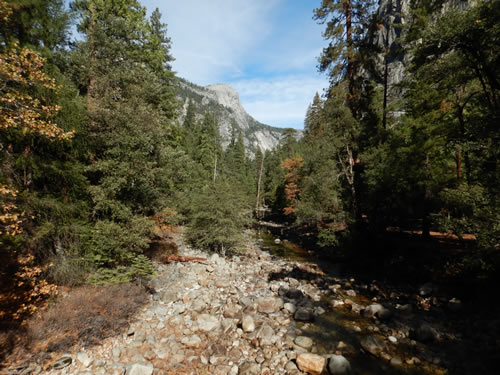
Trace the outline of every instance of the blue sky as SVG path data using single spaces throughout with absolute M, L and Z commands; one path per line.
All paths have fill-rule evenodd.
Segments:
M 180 76 L 200 85 L 223 83 L 229 84 L 236 89 L 245 108 L 253 117 L 262 122 L 272 126 L 302 128 L 306 110 L 316 91 L 321 92 L 328 83 L 326 76 L 317 72 L 317 58 L 326 43 L 321 36 L 322 27 L 312 20 L 312 10 L 320 4 L 318 0 L 141 0 L 150 14 L 157 6 L 162 13 L 163 21 L 168 24 L 168 33 L 173 42 L 172 53 L 176 60 L 172 67 Z

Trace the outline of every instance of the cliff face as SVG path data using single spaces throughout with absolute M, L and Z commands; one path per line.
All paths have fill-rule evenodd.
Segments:
M 191 101 L 195 107 L 197 117 L 201 119 L 203 113 L 210 112 L 214 114 L 218 120 L 221 139 L 223 147 L 227 146 L 231 139 L 231 131 L 233 124 L 240 130 L 244 138 L 245 145 L 249 153 L 253 154 L 258 146 L 263 151 L 273 149 L 279 142 L 283 129 L 277 128 L 260 123 L 248 114 L 243 107 L 237 93 L 231 86 L 222 84 L 211 85 L 204 87 L 199 86 L 182 79 L 179 80 L 178 96 L 184 104 L 179 117 L 179 122 L 182 123 L 186 114 L 189 101 Z
M 396 97 L 400 94 L 399 89 L 394 87 L 402 81 L 406 72 L 406 69 L 412 57 L 405 53 L 400 44 L 404 34 L 405 27 L 410 21 L 410 9 L 412 0 L 379 0 L 378 13 L 379 19 L 383 22 L 379 26 L 374 34 L 370 35 L 371 41 L 380 51 L 389 51 L 387 75 L 387 82 L 389 89 L 389 97 Z M 451 9 L 466 9 L 476 0 L 444 0 L 442 6 L 437 10 L 437 14 L 442 14 Z M 377 57 L 376 62 L 377 69 L 383 77 L 385 61 L 385 53 L 381 52 Z

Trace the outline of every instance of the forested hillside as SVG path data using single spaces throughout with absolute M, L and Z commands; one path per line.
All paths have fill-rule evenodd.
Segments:
M 138 0 L 74 0 L 67 7 L 64 0 L 0 0 L 0 293 L 0 328 L 18 327 L 62 287 L 131 283 L 142 285 L 155 277 L 155 264 L 149 254 L 156 244 L 169 239 L 173 227 L 185 228 L 184 238 L 190 246 L 226 256 L 246 249 L 249 229 L 270 223 L 323 259 L 342 259 L 382 277 L 399 277 L 406 283 L 435 279 L 479 289 L 497 282 L 500 263 L 500 21 L 500 1 L 469 1 L 424 0 L 408 1 L 320 0 L 311 15 L 324 29 L 325 46 L 319 58 L 318 69 L 329 77 L 329 88 L 313 97 L 304 119 L 304 131 L 271 128 L 258 122 L 244 111 L 235 92 L 227 86 L 203 88 L 177 77 L 172 68 L 171 40 L 159 9 L 149 14 Z M 237 101 L 237 107 L 221 105 L 220 93 Z M 75 24 L 78 39 L 70 31 Z

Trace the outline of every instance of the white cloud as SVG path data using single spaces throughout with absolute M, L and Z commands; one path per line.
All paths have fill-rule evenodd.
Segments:
M 159 7 L 165 21 L 168 25 L 168 32 L 173 41 L 172 53 L 176 60 L 173 64 L 173 68 L 177 71 L 179 75 L 199 84 L 207 84 L 219 82 L 227 77 L 237 77 L 242 75 L 241 67 L 248 52 L 271 33 L 272 25 L 269 19 L 272 10 L 282 0 L 258 0 L 246 1 L 224 0 L 166 0 L 160 2 Z M 144 2 L 150 12 L 157 6 L 158 1 L 148 0 Z
M 229 83 L 236 89 L 247 112 L 260 121 L 274 126 L 302 128 L 307 107 L 317 91 L 321 93 L 327 82 L 326 78 L 316 73 L 317 59 L 324 44 L 321 35 L 322 26 L 311 19 L 313 9 L 317 1 L 295 3 L 289 0 L 144 0 L 144 4 L 150 13 L 158 5 L 168 28 L 168 34 L 173 40 L 172 53 L 176 60 L 172 66 L 179 76 L 201 85 L 220 83 Z
M 308 106 L 311 102 L 316 92 L 322 94 L 323 90 L 328 84 L 326 77 L 318 75 L 288 75 L 266 79 L 256 79 L 233 81 L 231 84 L 239 94 L 244 107 L 252 116 L 261 122 L 274 126 L 287 127 L 302 128 L 305 115 Z

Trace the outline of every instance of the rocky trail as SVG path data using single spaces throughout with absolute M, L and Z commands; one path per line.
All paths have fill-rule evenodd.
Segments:
M 451 314 L 462 310 L 460 300 L 435 297 L 433 284 L 423 285 L 413 296 L 389 295 L 374 282 L 369 285 L 358 284 L 356 280 L 327 275 L 317 265 L 272 256 L 248 234 L 247 250 L 239 255 L 223 258 L 186 247 L 179 239 L 179 255 L 207 258 L 208 264 L 193 262 L 177 262 L 156 265 L 158 275 L 151 283 L 152 293 L 149 301 L 130 323 L 129 329 L 118 336 L 108 338 L 98 346 L 78 349 L 62 356 L 45 371 L 36 365 L 10 370 L 20 374 L 118 374 L 122 375 L 183 374 L 255 375 L 272 374 L 422 374 L 473 373 L 482 366 L 478 358 L 467 360 L 466 354 L 472 354 L 471 343 L 445 325 L 436 324 L 441 317 L 427 313 L 426 304 L 440 306 Z M 463 360 L 454 364 L 453 359 L 464 354 Z M 498 340 L 492 343 L 493 351 Z

